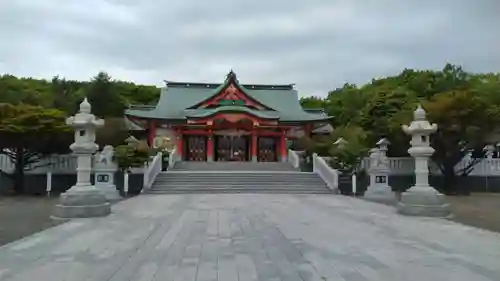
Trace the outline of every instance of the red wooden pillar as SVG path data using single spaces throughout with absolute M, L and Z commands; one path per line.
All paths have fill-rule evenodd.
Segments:
M 180 159 L 183 159 L 183 138 L 182 129 L 178 129 L 177 131 L 176 142 L 177 140 L 176 147 L 176 152 Z
M 252 162 L 256 162 L 258 161 L 257 152 L 257 135 L 255 131 L 252 131 L 251 140 L 251 160 Z
M 212 131 L 210 131 L 208 132 L 207 141 L 207 149 L 206 147 L 207 155 L 207 160 L 208 162 L 212 162 L 213 160 L 213 147 L 214 149 L 213 142 L 213 138 Z
M 279 144 L 281 158 L 281 162 L 286 162 L 287 160 L 287 153 L 288 151 L 286 141 L 286 130 L 283 130 L 281 135 L 280 138 L 280 142 L 279 140 L 280 146 Z
M 312 124 L 310 123 L 306 124 L 305 127 L 304 132 L 306 137 L 310 138 L 312 133 Z
M 148 134 L 147 143 L 150 148 L 151 148 L 154 146 L 154 142 L 156 135 L 156 125 L 154 121 L 149 121 L 148 124 Z

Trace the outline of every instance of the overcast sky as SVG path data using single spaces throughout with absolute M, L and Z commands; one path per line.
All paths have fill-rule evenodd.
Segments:
M 295 83 L 302 95 L 325 95 L 328 91 L 346 83 L 364 83 L 375 77 L 396 74 L 404 68 L 442 68 L 446 62 L 463 65 L 467 71 L 498 72 L 500 64 L 500 0 L 246 0 L 183 0 L 173 1 L 149 0 L 0 0 L 0 73 L 47 78 L 57 75 L 70 79 L 87 80 L 101 70 L 108 72 L 112 77 L 147 84 L 163 85 L 163 80 L 205 82 L 220 82 L 232 67 L 242 83 Z

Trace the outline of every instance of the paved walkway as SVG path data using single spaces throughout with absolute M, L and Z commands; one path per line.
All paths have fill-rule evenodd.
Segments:
M 75 220 L 0 248 L 0 280 L 26 280 L 75 281 L 79 280 L 114 281 L 220 280 L 224 281 L 271 280 L 293 281 L 298 280 L 336 280 L 359 281 L 365 280 L 398 281 L 424 280 L 428 281 L 463 280 L 471 281 L 500 280 L 500 235 L 439 219 L 408 218 L 396 215 L 392 208 L 352 198 L 329 195 L 217 195 L 143 195 L 115 205 L 113 216 L 100 219 Z

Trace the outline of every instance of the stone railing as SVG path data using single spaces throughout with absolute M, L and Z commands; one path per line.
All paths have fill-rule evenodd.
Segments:
M 296 151 L 289 149 L 287 159 L 288 157 L 288 162 L 295 168 L 299 168 L 300 166 L 300 158 Z
M 65 174 L 76 174 L 76 157 L 70 153 L 65 155 L 58 155 L 46 158 L 37 163 L 30 165 L 32 169 L 28 169 L 25 173 L 29 175 L 32 174 L 45 174 L 50 172 L 52 175 Z M 500 158 L 485 158 L 475 165 L 469 175 L 474 176 L 500 176 Z M 390 175 L 410 175 L 414 173 L 414 159 L 411 157 L 389 157 Z M 6 154 L 0 154 L 0 170 L 9 173 L 14 171 L 14 165 Z M 175 147 L 171 153 L 169 159 L 169 169 L 180 159 Z M 441 173 L 436 164 L 430 161 L 429 165 L 430 173 L 436 175 Z M 465 159 L 454 167 L 458 171 L 464 168 L 470 163 L 468 159 Z M 131 174 L 139 174 L 145 172 L 143 167 L 131 168 Z M 368 168 L 370 164 L 370 158 L 366 157 L 361 164 L 361 168 Z M 288 160 L 290 163 L 295 156 L 298 156 L 297 151 L 288 152 Z M 330 157 L 322 157 L 326 161 Z
M 38 162 L 30 165 L 25 169 L 27 169 L 26 174 L 44 174 L 50 172 L 53 174 L 72 174 L 76 173 L 76 168 L 77 164 L 76 157 L 70 153 L 65 155 L 57 155 L 45 158 Z M 0 154 L 0 169 L 5 172 L 9 173 L 14 171 L 15 166 L 7 155 Z
M 392 158 L 388 158 L 389 162 L 389 167 L 391 171 L 390 174 L 393 175 L 406 175 L 413 174 L 414 172 L 414 159 L 411 157 L 390 157 Z M 364 169 L 368 169 L 370 166 L 371 159 L 369 157 L 365 157 L 361 163 L 361 168 Z M 433 172 L 437 167 L 435 166 L 430 163 L 429 167 Z
M 475 164 L 472 170 L 469 174 L 471 176 L 500 176 L 500 158 L 490 158 L 492 159 L 484 158 L 479 163 Z M 415 163 L 413 157 L 392 157 L 387 159 L 389 159 L 390 175 L 409 175 L 414 174 L 414 167 Z M 442 173 L 441 172 L 438 166 L 434 162 L 430 161 L 429 166 L 430 173 L 434 175 L 438 175 Z M 472 160 L 464 159 L 459 163 L 455 166 L 455 170 L 459 171 L 466 167 L 470 162 Z M 365 169 L 369 168 L 371 159 L 367 157 L 361 162 L 361 167 Z M 322 157 L 324 159 L 328 161 L 329 157 Z
M 143 182 L 143 191 L 150 188 L 152 185 L 156 177 L 162 170 L 162 153 L 158 152 L 150 162 L 146 164 L 145 169 L 144 167 Z
M 174 166 L 176 162 L 180 160 L 180 159 L 179 155 L 177 151 L 177 147 L 174 147 L 172 151 L 170 152 L 168 162 L 168 169 L 170 169 Z
M 338 191 L 339 183 L 339 176 L 338 171 L 330 167 L 327 163 L 323 157 L 319 157 L 315 152 L 312 156 L 313 170 L 313 172 L 317 174 L 324 180 L 326 184 L 332 191 L 336 192 Z
M 482 159 L 479 163 L 475 164 L 472 170 L 469 175 L 474 176 L 500 176 L 500 158 L 484 158 L 486 159 Z M 464 169 L 472 160 L 465 159 L 455 166 L 455 170 L 459 171 Z

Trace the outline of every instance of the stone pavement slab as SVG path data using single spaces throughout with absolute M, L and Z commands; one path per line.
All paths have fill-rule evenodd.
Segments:
M 398 216 L 392 207 L 343 196 L 325 195 L 230 194 L 196 194 L 190 195 L 142 195 L 114 205 L 112 215 L 104 218 L 74 220 L 7 245 L 0 248 L 0 280 L 101 281 L 107 280 L 160 281 L 172 280 L 225 281 L 278 280 L 284 281 L 333 280 L 357 281 L 361 280 L 402 281 L 423 280 L 432 281 L 461 280 L 488 281 L 500 280 L 500 235 L 440 219 Z

